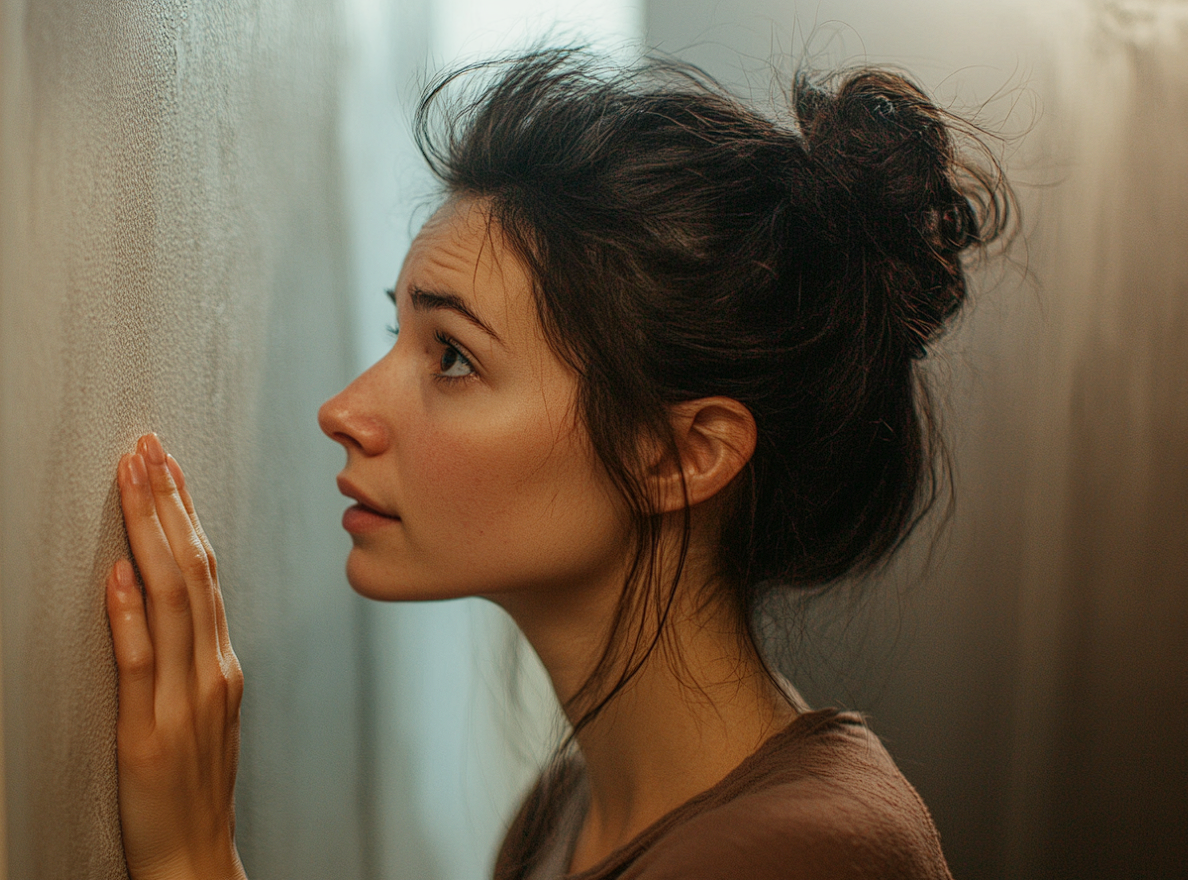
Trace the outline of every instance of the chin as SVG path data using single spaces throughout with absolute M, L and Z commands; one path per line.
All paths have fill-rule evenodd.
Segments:
M 346 574 L 348 582 L 354 591 L 365 598 L 382 601 L 400 598 L 399 591 L 395 591 L 390 576 L 385 577 L 384 567 L 366 558 L 368 555 L 355 546 L 349 553 L 346 564 Z M 398 595 L 393 596 L 394 591 Z
M 366 598 L 378 601 L 432 601 L 456 598 L 467 594 L 419 583 L 417 578 L 401 577 L 395 566 L 368 557 L 368 554 L 356 547 L 351 550 L 346 562 L 346 574 L 348 582 L 356 593 Z

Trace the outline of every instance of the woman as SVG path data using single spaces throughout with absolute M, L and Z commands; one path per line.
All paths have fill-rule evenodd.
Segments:
M 396 601 L 483 595 L 510 613 L 542 660 L 574 732 L 516 817 L 497 861 L 496 878 L 949 877 L 934 826 L 923 804 L 857 715 L 811 710 L 764 661 L 752 624 L 757 602 L 773 591 L 814 588 L 873 570 L 897 549 L 936 496 L 937 448 L 917 364 L 965 298 L 962 253 L 997 236 L 1008 196 L 999 181 L 958 161 L 947 118 L 904 78 L 880 71 L 856 71 L 832 91 L 800 79 L 793 92 L 795 124 L 775 124 L 731 98 L 697 72 L 671 63 L 607 73 L 578 51 L 539 51 L 502 67 L 475 97 L 451 100 L 457 76 L 428 91 L 418 114 L 418 141 L 447 198 L 414 240 L 393 292 L 399 331 L 391 352 L 320 409 L 320 427 L 348 452 L 338 487 L 353 501 L 342 521 L 352 538 L 347 578 L 363 596 Z M 178 467 L 150 434 L 119 465 L 124 514 L 145 593 L 126 560 L 113 567 L 107 593 L 120 685 L 118 746 L 122 834 L 133 879 L 243 877 L 234 843 L 232 798 L 242 677 L 228 638 L 213 558 Z

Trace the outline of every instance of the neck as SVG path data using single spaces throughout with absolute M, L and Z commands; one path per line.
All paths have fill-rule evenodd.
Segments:
M 797 714 L 781 691 L 771 682 L 746 639 L 732 609 L 724 602 L 701 603 L 690 586 L 696 582 L 695 565 L 686 570 L 661 640 L 635 676 L 593 719 L 581 727 L 576 738 L 584 759 L 591 800 L 570 870 L 580 870 L 597 863 L 672 809 L 717 783 Z M 561 593 L 565 597 L 548 608 L 526 608 L 503 602 L 542 659 L 571 723 L 577 723 L 584 708 L 574 700 L 600 655 L 621 588 L 613 580 L 599 588 Z M 617 681 L 618 669 L 606 681 Z

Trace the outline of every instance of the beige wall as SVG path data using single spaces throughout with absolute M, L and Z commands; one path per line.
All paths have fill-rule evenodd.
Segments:
M 102 598 L 102 573 L 124 547 L 112 481 L 115 460 L 141 430 L 157 429 L 185 466 L 220 559 L 232 633 L 247 675 L 238 806 L 241 853 L 253 878 L 373 877 L 468 880 L 487 875 L 505 823 L 552 732 L 552 696 L 541 693 L 512 707 L 507 695 L 508 625 L 489 607 L 461 604 L 377 607 L 354 598 L 341 577 L 348 542 L 337 521 L 344 504 L 333 485 L 342 454 L 313 424 L 316 406 L 385 350 L 392 309 L 384 296 L 432 190 L 406 122 L 427 68 L 458 51 L 507 46 L 492 28 L 501 10 L 422 0 L 251 0 L 238 4 L 177 0 L 100 5 L 0 0 L 0 168 L 0 489 L 5 745 L 10 773 L 6 788 L 13 877 L 120 877 L 112 751 L 115 696 Z M 560 9 L 569 20 L 594 12 L 593 37 L 634 20 L 616 0 Z M 512 3 L 525 21 L 548 22 L 553 0 Z
M 336 128 L 338 24 L 334 5 L 297 0 L 197 3 L 180 0 L 107 3 L 4 0 L 0 22 L 0 157 L 3 175 L 0 204 L 0 494 L 6 795 L 10 874 L 23 880 L 121 877 L 113 753 L 115 689 L 103 598 L 103 572 L 125 548 L 113 481 L 115 460 L 142 430 L 157 430 L 185 467 L 219 555 L 231 622 L 249 676 L 240 803 L 242 853 L 255 878 L 368 876 L 368 791 L 359 756 L 367 751 L 358 669 L 368 636 L 340 570 L 345 542 L 336 524 L 339 451 L 316 431 L 315 406 L 348 380 L 352 364 Z

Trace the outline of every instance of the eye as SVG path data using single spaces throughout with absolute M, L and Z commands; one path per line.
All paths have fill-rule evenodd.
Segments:
M 440 371 L 436 374 L 436 378 L 448 380 L 464 379 L 474 374 L 474 368 L 470 361 L 460 350 L 456 342 L 441 332 L 436 332 L 435 337 L 444 348 L 439 363 Z

